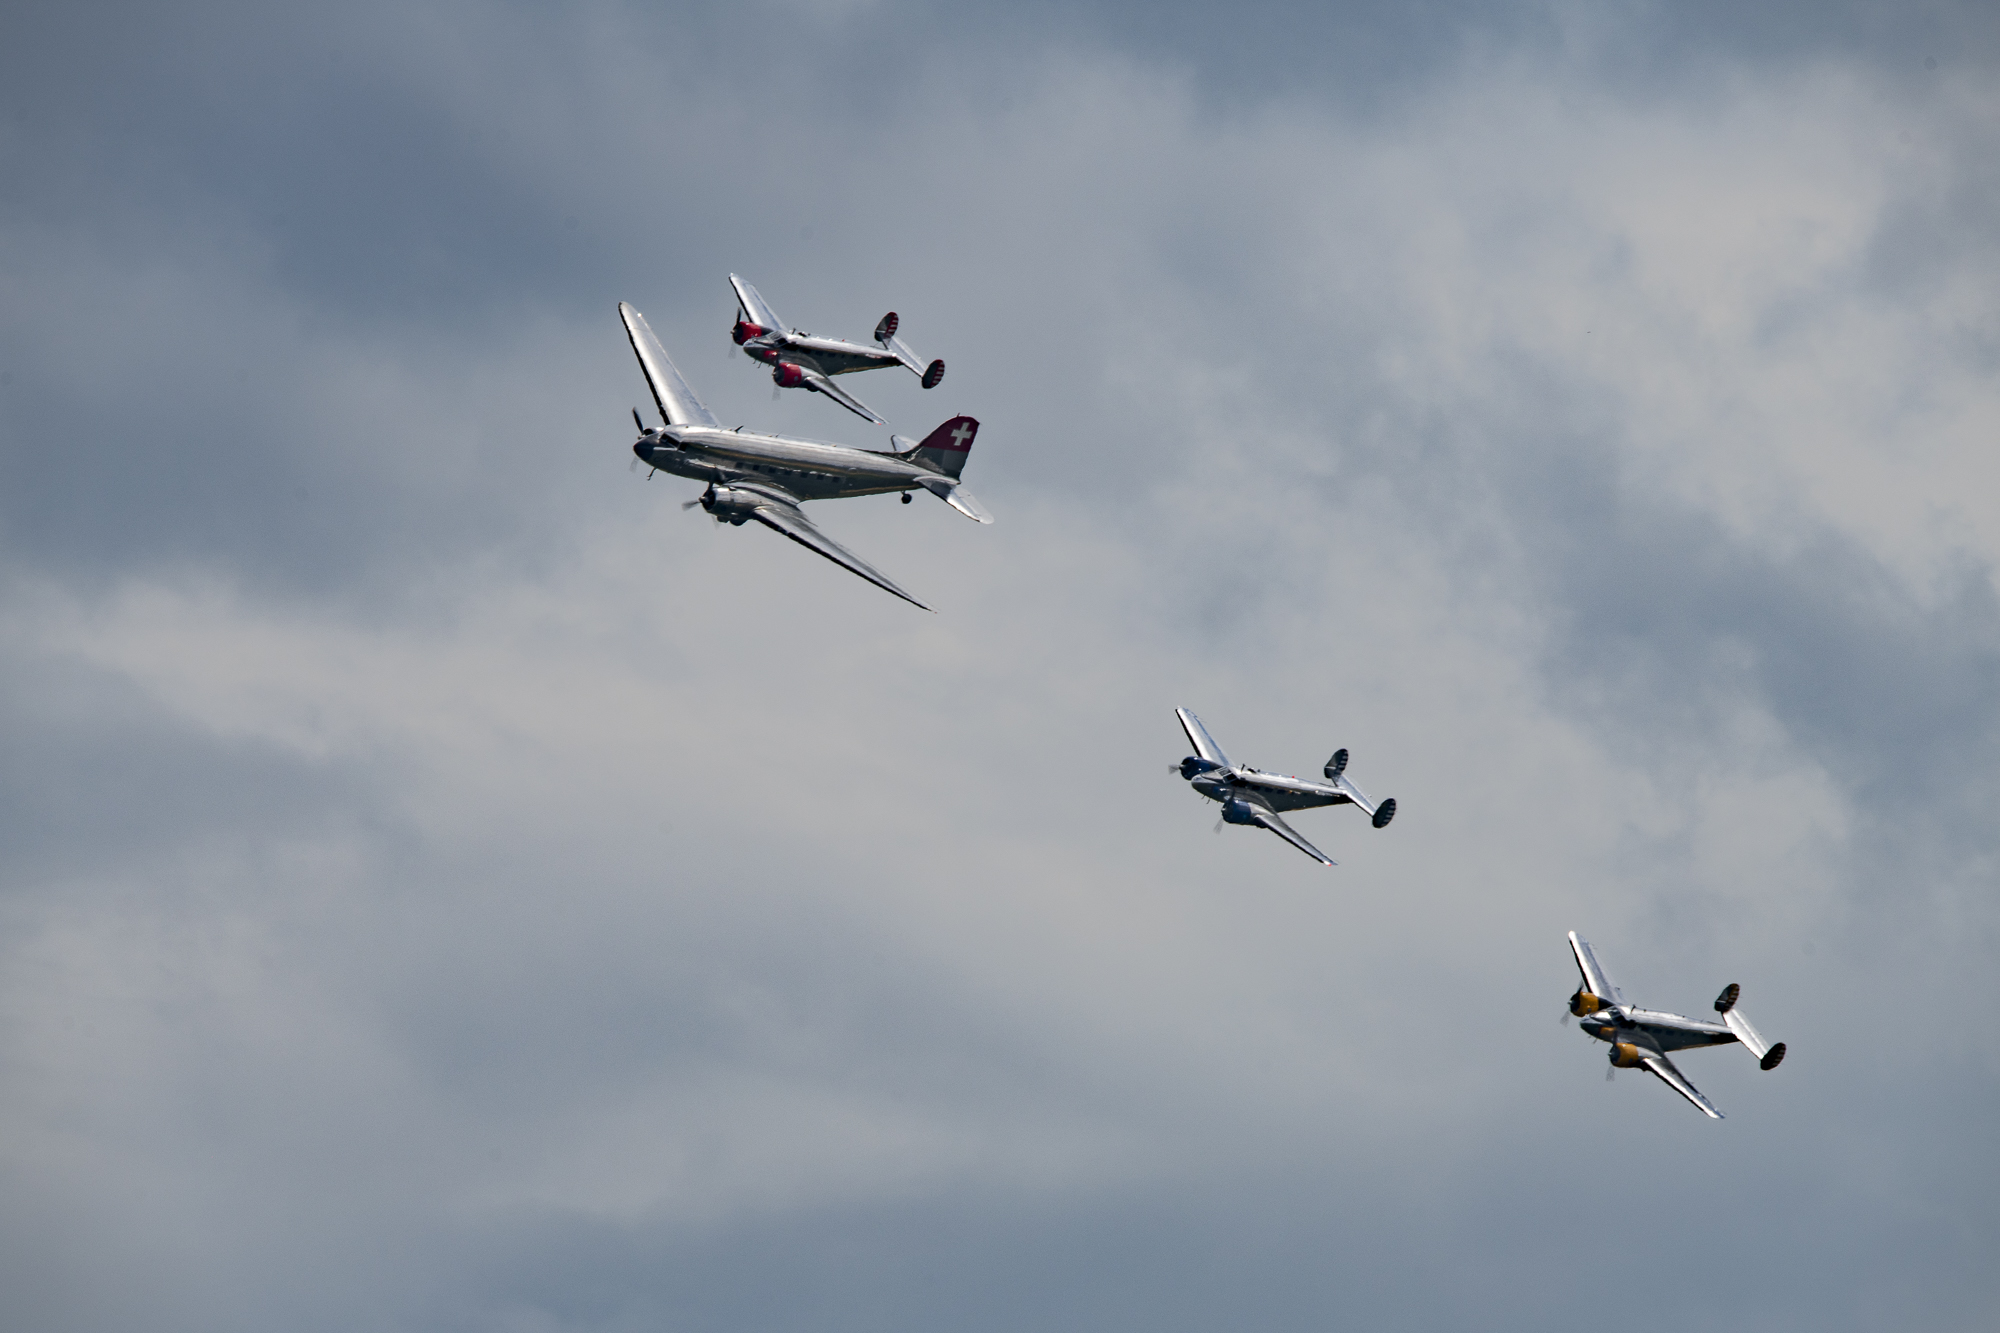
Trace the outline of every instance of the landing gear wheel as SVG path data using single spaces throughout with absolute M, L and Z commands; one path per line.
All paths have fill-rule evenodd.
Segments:
M 912 495 L 906 492 L 901 495 L 901 503 L 906 504 L 912 503 Z

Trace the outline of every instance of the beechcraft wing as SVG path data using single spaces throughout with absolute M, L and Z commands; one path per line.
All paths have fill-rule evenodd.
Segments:
M 1192 746 L 1200 758 L 1225 767 L 1233 767 L 1227 757 L 1209 735 L 1196 715 L 1185 709 L 1177 709 L 1176 713 Z
M 796 502 L 777 496 L 774 488 L 758 487 L 759 493 L 769 496 L 768 502 L 754 507 L 750 515 L 767 526 L 887 591 L 925 610 L 931 610 L 878 571 L 822 532 L 810 521 Z
M 1568 938 L 1583 980 L 1585 990 L 1610 1003 L 1624 1005 L 1622 991 L 1614 985 L 1595 957 L 1587 941 L 1583 940 L 1575 931 L 1569 931 Z
M 769 331 L 784 332 L 788 329 L 753 285 L 731 272 L 729 280 L 749 321 Z
M 1690 1083 L 1664 1054 L 1651 1054 L 1644 1057 L 1642 1062 L 1645 1068 L 1711 1118 L 1722 1119 L 1723 1115 Z
M 628 304 L 621 302 L 618 308 L 628 331 L 628 337 L 641 365 L 663 419 L 668 426 L 700 425 L 720 428 L 720 422 L 702 403 L 683 379 L 640 312 Z
M 852 396 L 836 386 L 830 378 L 816 370 L 800 367 L 804 380 L 814 390 L 828 397 L 862 418 L 876 424 L 886 424 L 885 420 Z
M 1324 865 L 1331 866 L 1337 864 L 1300 835 L 1274 811 L 1253 793 L 1243 792 L 1240 797 L 1251 809 L 1253 818 L 1257 825 L 1279 836 L 1310 857 Z

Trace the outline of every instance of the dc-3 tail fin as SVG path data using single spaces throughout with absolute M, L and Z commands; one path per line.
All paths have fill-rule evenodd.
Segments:
M 1786 1053 L 1786 1043 L 1769 1044 L 1734 1006 L 1741 990 L 1739 984 L 1731 983 L 1718 997 L 1714 1006 L 1737 1039 L 1758 1059 L 1761 1068 L 1768 1071 L 1782 1062 Z
M 939 425 L 921 442 L 903 452 L 902 456 L 925 464 L 952 478 L 961 476 L 980 423 L 969 416 L 956 416 Z
M 935 474 L 917 477 L 917 483 L 960 512 L 980 523 L 990 524 L 994 519 L 959 479 L 979 424 L 974 418 L 959 416 L 944 422 L 921 442 L 914 444 L 901 435 L 890 437 L 899 450 L 894 456 L 936 470 Z

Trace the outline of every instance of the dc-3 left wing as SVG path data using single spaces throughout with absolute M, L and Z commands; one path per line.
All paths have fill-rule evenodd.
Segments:
M 786 332 L 787 327 L 763 298 L 756 288 L 732 272 L 729 281 L 749 321 L 769 331 Z
M 1251 793 L 1245 792 L 1239 798 L 1251 807 L 1253 820 L 1261 827 L 1273 832 L 1313 859 L 1326 866 L 1337 864 L 1302 837 L 1278 815 Z
M 1723 1119 L 1723 1115 L 1689 1082 L 1664 1054 L 1647 1055 L 1643 1060 L 1644 1067 L 1712 1119 Z
M 831 378 L 815 370 L 801 367 L 803 378 L 811 388 L 824 395 L 866 420 L 875 424 L 887 424 L 885 420 L 852 396 L 835 385 Z
M 759 488 L 759 493 L 769 496 L 767 502 L 753 507 L 751 514 L 756 520 L 883 589 L 927 611 L 931 610 L 878 571 L 822 532 L 809 520 L 797 504 Z
M 618 307 L 631 343 L 663 419 L 670 426 L 693 425 L 719 427 L 720 423 L 692 391 L 669 358 L 642 314 L 629 304 L 621 302 Z

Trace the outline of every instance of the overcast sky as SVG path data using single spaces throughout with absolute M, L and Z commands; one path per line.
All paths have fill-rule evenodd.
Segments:
M 812 1333 L 1319 1333 L 1320 1329 L 1987 1330 L 2000 1323 L 2000 973 L 2000 16 L 1987 4 L 944 5 L 751 0 L 725 5 L 10 6 L 0 42 L 0 1318 L 10 1330 Z M 734 269 L 806 330 L 863 339 L 888 308 L 945 384 L 885 371 L 849 383 L 908 436 L 964 411 L 984 423 L 965 476 L 999 522 L 980 528 L 927 497 L 816 504 L 816 520 L 939 612 L 929 616 L 767 532 L 681 511 L 696 484 L 631 470 L 629 409 L 648 400 L 614 307 L 631 300 L 724 420 L 879 449 L 887 432 L 770 381 L 728 342 Z M 1583 932 L 1635 1001 L 1700 1016 L 1724 983 L 1790 1059 L 1768 1075 L 1734 1047 L 1679 1062 L 1730 1118 L 1714 1123 L 1559 1020 L 1575 981 L 1563 932 Z M 1337 809 L 1295 818 L 1338 869 L 1215 817 L 1176 777 L 1175 705 L 1196 709 L 1236 760 L 1307 775 L 1347 745 L 1355 780 L 1402 811 L 1387 831 Z

